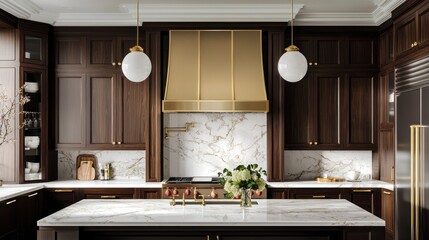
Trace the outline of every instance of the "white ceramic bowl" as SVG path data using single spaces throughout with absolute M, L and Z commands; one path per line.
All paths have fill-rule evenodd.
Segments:
M 25 168 L 25 174 L 31 173 L 30 172 L 30 168 L 26 167 L 28 168 Z
M 348 172 L 347 172 L 345 176 L 346 180 L 353 181 L 359 180 L 358 179 L 360 175 L 360 172 L 358 171 L 350 171 Z
M 32 93 L 34 93 L 38 91 L 39 89 L 38 83 L 36 82 L 25 82 L 25 92 Z
M 25 147 L 36 148 L 37 148 L 40 143 L 40 139 L 39 136 L 26 136 L 24 140 L 24 143 Z
M 40 164 L 41 163 L 33 162 L 27 162 L 27 166 L 30 170 L 30 173 L 35 173 L 39 172 Z

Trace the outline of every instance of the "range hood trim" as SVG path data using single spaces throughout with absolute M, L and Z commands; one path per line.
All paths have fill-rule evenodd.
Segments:
M 168 62 L 167 79 L 162 109 L 163 112 L 268 112 L 269 108 L 269 102 L 266 95 L 262 55 L 262 30 L 170 30 L 169 34 L 170 36 Z M 222 92 L 223 96 L 216 99 L 201 99 L 202 91 L 201 86 L 208 82 L 203 82 L 201 71 L 201 52 L 208 49 L 211 50 L 219 48 L 209 48 L 201 49 L 201 33 L 207 34 L 203 36 L 207 39 L 206 35 L 215 34 L 215 32 L 222 34 L 231 34 L 230 39 L 223 39 L 224 47 L 222 50 L 230 55 L 219 55 L 223 58 L 230 61 L 230 67 L 229 71 L 230 79 L 223 80 L 223 88 L 227 83 L 231 95 L 230 99 L 225 99 L 225 91 Z M 250 85 L 254 86 L 252 94 L 240 94 L 245 97 L 242 99 L 236 99 L 236 82 L 234 74 L 234 61 L 236 61 L 234 54 L 234 32 L 248 32 L 246 34 L 257 34 L 258 39 L 255 43 L 259 45 L 255 50 L 259 58 L 250 61 L 254 66 L 259 65 L 253 69 L 250 70 L 257 74 L 252 74 L 255 78 L 250 78 L 251 83 L 245 87 Z M 176 65 L 172 71 L 172 61 L 177 62 L 180 58 L 184 62 L 183 52 L 188 53 L 185 49 L 189 50 L 189 55 L 198 58 L 191 61 L 190 65 L 183 67 L 187 70 L 194 68 L 190 75 L 190 78 L 184 77 L 185 73 L 179 72 L 187 84 L 178 83 L 177 77 L 171 81 L 171 72 L 177 75 L 177 71 L 183 71 L 183 69 L 178 69 Z M 177 50 L 178 46 L 173 46 L 177 49 L 172 50 L 172 45 L 177 43 L 177 39 L 173 39 L 173 33 L 180 32 L 184 35 L 188 34 L 192 37 L 197 39 L 190 39 L 183 49 Z M 218 83 L 212 79 L 208 85 L 212 86 Z M 180 88 L 171 94 L 170 90 L 175 87 Z M 205 63 L 210 62 L 210 55 Z M 184 90 L 183 86 L 189 86 L 190 89 L 186 88 Z M 245 88 L 241 93 L 248 91 Z M 242 44 L 242 41 L 235 44 Z M 181 56 L 177 52 L 182 52 Z M 207 92 L 207 86 L 204 90 Z M 256 90 L 257 94 L 253 94 Z M 241 83 L 242 86 L 246 84 Z M 208 40 L 214 42 L 210 39 Z

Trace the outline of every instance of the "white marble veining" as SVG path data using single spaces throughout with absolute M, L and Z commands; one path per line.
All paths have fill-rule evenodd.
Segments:
M 76 179 L 76 159 L 79 154 L 93 154 L 97 157 L 96 176 L 96 180 L 100 174 L 98 167 L 107 163 L 111 163 L 112 170 L 111 172 L 113 179 L 136 179 L 145 181 L 146 157 L 145 151 L 58 151 L 58 178 L 62 180 L 67 179 Z
M 394 191 L 394 183 L 387 183 L 382 181 L 376 180 L 363 180 L 365 181 L 353 182 L 328 182 L 306 181 L 301 181 L 279 182 L 268 182 L 267 184 L 269 188 L 322 188 L 320 189 L 327 188 L 380 188 L 389 190 Z
M 241 208 L 238 204 L 220 205 L 208 204 L 204 206 L 199 205 L 171 206 L 169 200 L 83 200 L 42 219 L 37 222 L 39 227 L 68 226 L 193 226 L 320 226 L 385 226 L 385 221 L 343 199 L 310 199 L 308 200 L 258 200 L 258 204 L 248 208 Z
M 164 177 L 175 176 L 214 176 L 226 167 L 232 169 L 240 164 L 246 165 L 252 163 L 257 163 L 266 170 L 267 164 L 267 122 L 265 113 L 170 113 L 164 115 L 164 127 L 182 127 L 188 122 L 194 123 L 194 127 L 190 128 L 189 132 L 185 133 L 181 132 L 177 133 L 173 132 L 169 133 L 170 138 L 164 141 L 163 159 L 164 161 Z
M 47 182 L 43 184 L 45 188 L 161 188 L 162 184 L 161 182 L 147 182 L 140 180 L 130 179 L 132 180 L 116 180 L 104 181 L 96 180 L 92 181 L 70 180 L 63 180 Z
M 340 178 L 345 178 L 345 174 L 351 170 L 360 171 L 360 175 L 359 180 L 367 180 L 372 179 L 372 151 L 285 151 L 284 179 L 288 181 L 301 180 L 313 180 L 325 173 L 329 176 Z

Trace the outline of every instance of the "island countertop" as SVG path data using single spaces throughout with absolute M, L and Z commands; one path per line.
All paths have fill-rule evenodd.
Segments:
M 250 226 L 309 226 L 313 227 L 338 226 L 353 227 L 357 226 L 380 227 L 385 226 L 385 221 L 360 208 L 346 200 L 340 199 L 277 200 L 271 199 L 257 200 L 258 204 L 244 208 L 236 204 L 208 204 L 204 206 L 197 204 L 183 206 L 179 204 L 175 206 L 170 205 L 171 200 L 147 200 L 130 199 L 126 200 L 82 200 L 38 221 L 38 227 L 79 227 L 92 226 L 96 227 L 133 226 Z

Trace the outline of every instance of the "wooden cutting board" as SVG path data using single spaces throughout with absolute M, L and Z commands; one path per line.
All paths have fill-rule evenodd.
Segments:
M 346 180 L 343 178 L 337 178 L 333 177 L 323 178 L 318 177 L 317 179 L 316 177 L 317 182 L 343 182 Z
M 76 160 L 76 178 L 79 180 L 94 180 L 95 178 L 95 173 L 96 159 L 95 155 L 89 154 L 79 154 Z
M 94 180 L 95 178 L 95 170 L 93 166 L 93 162 L 91 161 L 81 161 L 81 164 L 77 171 L 77 179 L 80 180 Z

